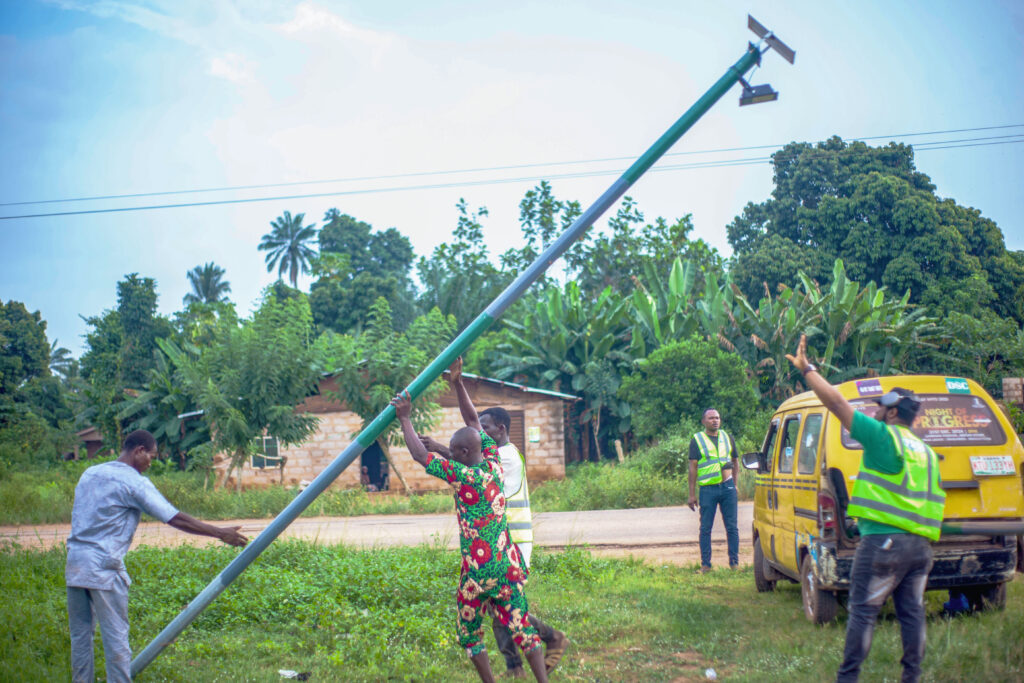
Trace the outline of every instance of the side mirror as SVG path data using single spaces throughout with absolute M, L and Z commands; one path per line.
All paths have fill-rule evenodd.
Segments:
M 744 454 L 741 459 L 743 465 L 746 469 L 753 470 L 763 470 L 762 463 L 762 454 L 758 452 L 753 452 Z

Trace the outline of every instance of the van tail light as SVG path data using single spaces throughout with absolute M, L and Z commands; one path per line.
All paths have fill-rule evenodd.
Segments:
M 836 503 L 833 497 L 827 493 L 818 493 L 818 502 L 819 526 L 823 537 L 831 537 L 835 535 L 837 524 L 837 516 Z

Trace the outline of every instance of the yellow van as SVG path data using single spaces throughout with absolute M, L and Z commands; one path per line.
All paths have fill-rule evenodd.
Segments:
M 975 610 L 1005 605 L 1006 587 L 1022 559 L 1024 531 L 1024 448 L 1005 416 L 985 390 L 973 380 L 940 376 L 904 375 L 848 381 L 836 388 L 859 411 L 873 415 L 878 406 L 871 400 L 898 386 L 914 391 L 923 404 L 912 430 L 939 454 L 942 485 L 947 494 L 942 537 L 933 545 L 934 561 L 927 589 L 962 589 Z M 777 580 L 800 582 L 805 616 L 814 623 L 827 623 L 836 617 L 839 600 L 849 590 L 852 562 L 859 536 L 855 520 L 844 514 L 860 464 L 862 448 L 810 391 L 787 399 L 775 413 L 760 452 L 743 455 L 744 467 L 757 470 L 753 528 L 754 574 L 757 591 L 772 591 Z

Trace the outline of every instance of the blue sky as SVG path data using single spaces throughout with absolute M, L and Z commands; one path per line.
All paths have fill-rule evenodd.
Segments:
M 246 2 L 25 0 L 0 4 L 0 203 L 88 196 L 424 172 L 637 156 L 744 52 L 748 10 L 798 51 L 795 67 L 770 53 L 751 81 L 769 82 L 782 93 L 778 102 L 737 108 L 738 88 L 730 92 L 672 151 L 685 152 L 820 140 L 834 134 L 851 138 L 1023 124 L 1024 4 L 1017 2 L 606 2 Z M 161 313 L 179 310 L 189 268 L 211 260 L 225 268 L 241 314 L 250 311 L 262 288 L 272 281 L 256 247 L 272 220 L 287 209 L 317 223 L 334 206 L 382 229 L 394 226 L 410 237 L 420 256 L 451 236 L 459 197 L 490 210 L 484 229 L 495 254 L 518 243 L 517 202 L 538 178 L 580 171 L 617 171 L 629 164 L 622 161 L 237 192 L 0 208 L 0 215 L 307 192 L 371 190 L 425 184 L 530 177 L 523 181 L 221 206 L 0 221 L 0 298 L 23 301 L 47 320 L 49 336 L 80 354 L 86 317 L 116 305 L 116 282 L 130 271 L 157 278 Z M 769 164 L 658 171 L 676 163 L 762 157 L 772 150 L 744 150 L 666 158 L 630 192 L 649 219 L 693 214 L 695 233 L 728 255 L 725 227 L 748 201 L 763 201 L 772 189 Z M 1024 249 L 1024 146 L 1020 127 L 898 139 L 919 142 L 1017 135 L 980 146 L 918 151 L 918 168 L 932 177 L 939 195 L 976 208 L 999 224 L 1011 249 Z M 612 182 L 614 175 L 553 180 L 556 195 L 588 204 Z

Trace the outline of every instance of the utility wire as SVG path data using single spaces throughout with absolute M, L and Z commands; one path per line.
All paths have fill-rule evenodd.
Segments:
M 230 205 L 261 202 L 386 193 L 420 190 L 427 190 L 527 182 L 542 180 L 570 179 L 617 175 L 623 173 L 622 168 L 569 173 L 494 179 L 469 180 L 440 183 L 297 194 L 165 204 L 78 210 L 42 213 L 0 216 L 0 220 L 67 216 L 223 205 Z M 649 172 L 653 173 L 660 172 L 717 168 L 763 164 L 773 159 L 769 156 L 698 162 L 683 164 L 655 166 Z M 994 136 L 999 137 L 1018 137 L 1019 139 L 984 142 L 971 142 L 991 138 L 973 138 L 922 143 L 942 146 L 921 147 L 914 150 L 924 151 L 1012 144 L 1024 142 L 1024 134 L 1020 136 Z
M 633 157 L 619 156 L 580 160 L 559 161 L 435 171 L 424 171 L 396 174 L 257 184 L 136 193 L 100 195 L 66 198 L 0 203 L 0 206 L 15 206 L 35 204 L 47 204 L 179 195 L 277 188 L 311 185 L 368 181 L 487 172 L 556 166 L 565 166 L 633 160 Z M 847 139 L 851 141 L 861 141 L 912 137 L 1015 128 L 1024 128 L 1024 124 L 1005 125 L 923 132 L 858 137 Z M 765 145 L 672 152 L 663 155 L 669 157 L 782 148 L 784 144 Z

